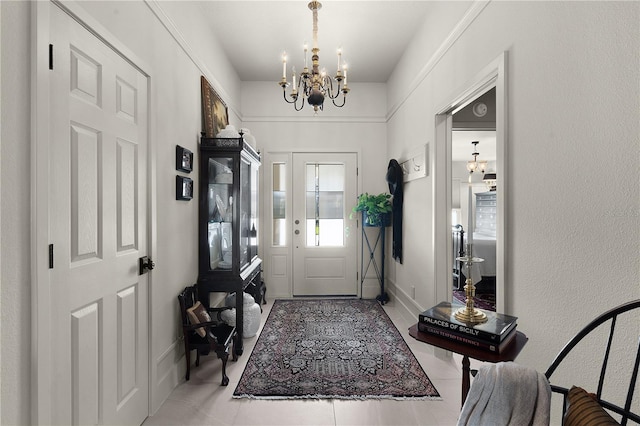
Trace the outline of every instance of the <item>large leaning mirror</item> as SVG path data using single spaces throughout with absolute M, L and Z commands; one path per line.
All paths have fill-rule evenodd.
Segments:
M 466 242 L 470 236 L 475 239 L 472 249 L 474 257 L 485 258 L 485 264 L 480 268 L 475 268 L 470 275 L 477 285 L 479 294 L 485 294 L 490 304 L 477 307 L 489 307 L 503 313 L 510 312 L 507 303 L 508 280 L 506 269 L 508 252 L 505 248 L 507 239 L 506 230 L 507 178 L 508 174 L 506 158 L 507 134 L 507 112 L 506 74 L 507 52 L 503 52 L 464 86 L 444 100 L 436 115 L 436 145 L 433 156 L 434 174 L 434 246 L 448 249 L 435 251 L 435 296 L 437 300 L 456 301 L 455 292 L 465 285 L 466 275 L 456 258 L 464 255 Z M 464 232 L 464 239 L 460 238 L 459 232 Z M 473 167 L 472 175 L 469 167 Z
M 455 258 L 464 256 L 468 241 L 473 241 L 473 256 L 485 260 L 473 267 L 471 276 L 476 288 L 475 307 L 492 311 L 496 311 L 496 248 L 497 226 L 497 194 L 496 177 L 499 172 L 496 161 L 496 90 L 492 88 L 452 115 L 451 150 L 451 223 L 452 253 L 452 298 L 454 302 L 464 303 L 466 299 L 464 288 L 467 276 L 467 271 L 463 264 Z

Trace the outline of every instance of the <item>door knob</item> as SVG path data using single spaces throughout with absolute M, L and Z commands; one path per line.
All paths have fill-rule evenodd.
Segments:
M 148 256 L 144 256 L 140 258 L 139 259 L 139 275 L 142 275 L 148 271 L 153 270 L 155 266 L 155 263 Z

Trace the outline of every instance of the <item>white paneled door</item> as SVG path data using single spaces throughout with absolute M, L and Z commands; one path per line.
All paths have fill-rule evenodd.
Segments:
M 53 247 L 53 266 L 50 277 L 51 349 L 52 386 L 50 398 L 52 424 L 141 424 L 148 414 L 149 394 L 148 363 L 148 274 L 139 275 L 138 258 L 147 254 L 147 128 L 147 77 L 59 8 L 51 7 L 51 42 L 53 46 L 53 68 L 50 72 L 50 236 Z
M 358 294 L 357 278 L 356 253 L 357 237 L 355 225 L 357 221 L 349 218 L 351 208 L 355 204 L 357 180 L 356 171 L 357 153 L 293 153 L 293 161 L 293 296 L 354 296 Z

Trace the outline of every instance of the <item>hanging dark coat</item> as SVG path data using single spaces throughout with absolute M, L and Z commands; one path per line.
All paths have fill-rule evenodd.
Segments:
M 402 227 L 403 183 L 403 171 L 401 166 L 395 159 L 391 159 L 389 163 L 386 178 L 389 187 L 389 191 L 393 197 L 392 202 L 393 232 L 392 232 L 393 237 L 392 246 L 392 256 L 397 262 L 402 263 Z

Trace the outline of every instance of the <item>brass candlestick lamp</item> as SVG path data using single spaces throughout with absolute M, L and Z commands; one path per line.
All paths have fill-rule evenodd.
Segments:
M 472 178 L 474 171 L 479 170 L 484 173 L 487 163 L 486 161 L 478 161 L 478 157 L 477 146 L 480 141 L 473 141 L 472 143 L 474 150 L 472 154 L 473 159 L 467 163 L 467 168 L 469 172 L 468 187 L 468 222 L 466 252 L 465 257 L 458 257 L 456 260 L 466 263 L 466 284 L 464 288 L 466 297 L 466 306 L 457 310 L 454 315 L 457 320 L 468 323 L 483 323 L 487 321 L 487 315 L 474 307 L 475 286 L 471 277 L 472 273 L 472 267 L 474 263 L 480 263 L 485 260 L 481 258 L 473 257 L 472 249 L 473 245 L 473 201 Z
M 474 263 L 480 263 L 484 261 L 484 259 L 475 257 L 472 256 L 472 243 L 466 243 L 466 255 L 455 259 L 466 263 L 466 285 L 464 286 L 466 298 L 466 306 L 458 309 L 454 314 L 455 318 L 461 322 L 472 323 L 483 323 L 487 321 L 487 317 L 485 313 L 475 308 L 474 306 L 475 286 L 471 277 L 471 270 Z

